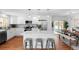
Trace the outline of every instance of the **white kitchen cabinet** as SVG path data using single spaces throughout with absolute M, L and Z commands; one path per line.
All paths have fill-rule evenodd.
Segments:
M 8 30 L 7 31 L 7 40 L 8 40 L 15 36 L 19 36 L 24 32 L 24 28 L 12 28 Z
M 7 31 L 7 40 L 11 39 L 12 37 L 16 36 L 16 28 L 12 28 L 8 30 Z
M 10 24 L 17 24 L 17 16 L 10 16 Z
M 25 24 L 25 18 L 23 17 L 18 17 L 17 22 L 17 24 Z
M 16 28 L 16 35 L 19 36 L 24 32 L 24 28 Z

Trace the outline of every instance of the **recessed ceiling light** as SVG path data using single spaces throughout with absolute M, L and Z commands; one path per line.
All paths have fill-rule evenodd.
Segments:
M 49 15 L 46 16 L 49 17 Z
M 33 20 L 38 20 L 40 18 L 36 17 L 33 17 Z
M 30 17 L 31 17 L 31 15 L 27 16 Z

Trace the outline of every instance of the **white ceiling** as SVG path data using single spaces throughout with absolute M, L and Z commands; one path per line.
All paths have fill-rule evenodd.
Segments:
M 0 9 L 0 13 L 1 12 L 5 13 L 3 12 L 9 12 L 14 13 L 18 15 L 18 14 L 21 15 L 26 15 L 24 16 L 29 15 L 65 15 L 78 14 L 79 13 L 79 9 L 29 9 L 31 10 L 27 9 Z

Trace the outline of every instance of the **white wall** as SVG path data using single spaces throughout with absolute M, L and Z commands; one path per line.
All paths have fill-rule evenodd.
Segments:
M 79 27 L 79 14 L 75 14 L 70 17 L 72 17 L 72 21 L 73 27 Z

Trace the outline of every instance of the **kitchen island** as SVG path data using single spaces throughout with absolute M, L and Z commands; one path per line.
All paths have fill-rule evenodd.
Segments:
M 53 38 L 54 39 L 55 38 L 53 33 L 45 32 L 35 32 L 31 31 L 27 31 L 23 33 L 23 44 L 25 49 L 25 40 L 28 38 L 32 38 L 33 40 L 32 39 L 33 43 L 33 48 L 35 48 L 36 40 L 38 38 L 42 38 L 43 40 L 43 48 L 46 48 L 46 42 L 47 38 Z

